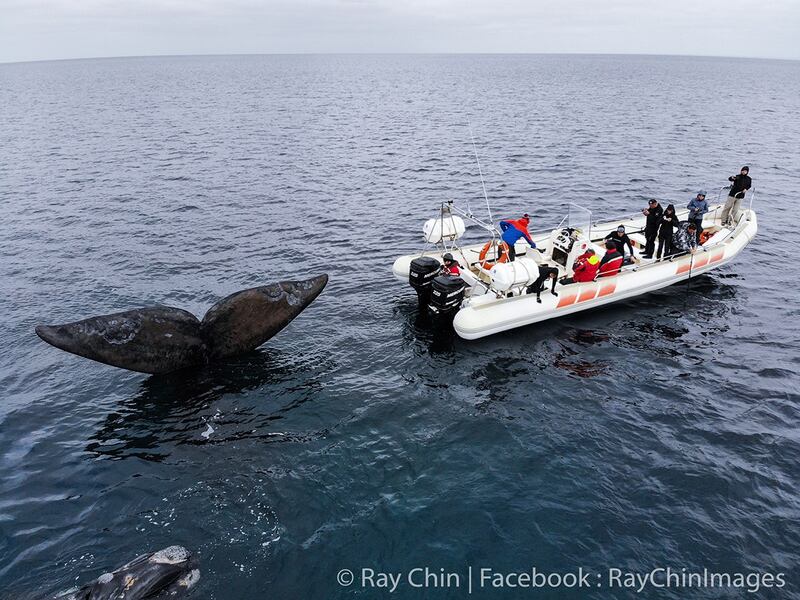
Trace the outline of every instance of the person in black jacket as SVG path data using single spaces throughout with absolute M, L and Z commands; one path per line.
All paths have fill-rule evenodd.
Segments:
M 624 251 L 626 245 L 629 249 L 631 258 L 633 257 L 633 247 L 630 239 L 625 232 L 625 228 L 623 225 L 619 225 L 617 229 L 606 236 L 604 241 L 612 241 L 615 245 L 619 253 L 624 257 Z
M 542 302 L 540 296 L 545 287 L 547 279 L 551 279 L 551 294 L 555 296 L 559 296 L 555 291 L 556 282 L 558 274 L 558 269 L 545 264 L 538 267 L 539 272 L 539 276 L 533 284 L 527 287 L 526 292 L 529 294 L 535 293 L 538 304 Z
M 739 175 L 729 177 L 728 179 L 732 184 L 721 214 L 722 226 L 730 225 L 735 221 L 738 216 L 739 210 L 746 191 L 750 189 L 752 184 L 752 180 L 749 176 L 749 166 L 743 166 Z
M 656 199 L 651 199 L 648 204 L 648 207 L 641 211 L 646 217 L 645 235 L 646 243 L 644 252 L 642 257 L 648 259 L 652 258 L 655 248 L 655 241 L 658 236 L 658 231 L 660 226 L 663 213 L 663 209 Z
M 669 204 L 663 213 L 660 224 L 658 234 L 658 242 L 657 259 L 662 259 L 662 251 L 665 258 L 670 256 L 673 252 L 673 230 L 678 227 L 680 223 L 673 204 Z

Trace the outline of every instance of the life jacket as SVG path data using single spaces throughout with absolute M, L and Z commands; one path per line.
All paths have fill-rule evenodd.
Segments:
M 598 272 L 598 277 L 609 277 L 618 274 L 623 264 L 623 256 L 615 249 L 613 250 L 608 250 L 601 261 Z
M 444 265 L 442 268 L 445 274 L 453 276 L 460 276 L 460 269 L 458 263 L 453 262 L 450 266 Z
M 588 256 L 585 260 L 580 262 L 574 269 L 573 276 L 573 280 L 576 282 L 586 282 L 593 281 L 597 274 L 599 268 L 600 258 L 593 254 Z

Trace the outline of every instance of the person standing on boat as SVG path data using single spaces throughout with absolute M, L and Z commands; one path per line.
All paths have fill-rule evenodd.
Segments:
M 679 219 L 677 217 L 675 209 L 673 204 L 669 204 L 662 216 L 658 234 L 658 242 L 657 259 L 662 259 L 662 251 L 665 258 L 670 256 L 673 252 L 672 243 L 674 229 L 680 225 Z
M 706 194 L 705 190 L 702 190 L 697 193 L 696 197 L 691 200 L 686 207 L 689 208 L 688 221 L 695 224 L 697 240 L 699 243 L 700 235 L 703 230 L 702 223 L 704 214 L 708 213 L 708 204 L 706 201 Z
M 631 258 L 633 258 L 633 247 L 630 239 L 625 232 L 625 228 L 623 225 L 619 225 L 617 229 L 606 236 L 605 240 L 613 242 L 615 244 L 616 248 L 624 260 L 624 251 L 626 245 L 629 249 Z
M 721 220 L 723 226 L 731 225 L 737 218 L 741 204 L 746 192 L 751 188 L 752 181 L 749 175 L 749 166 L 743 166 L 739 174 L 728 178 L 732 183 L 729 193 L 721 213 Z
M 522 218 L 514 220 L 506 220 L 500 221 L 500 227 L 503 232 L 501 238 L 509 246 L 509 262 L 514 262 L 516 255 L 515 248 L 515 244 L 520 238 L 524 238 L 528 242 L 533 249 L 537 248 L 528 231 L 528 227 L 530 220 L 529 214 L 525 213 Z
M 443 255 L 443 265 L 441 271 L 443 275 L 447 275 L 455 277 L 460 277 L 460 266 L 458 262 L 454 258 L 452 254 L 448 252 Z
M 646 217 L 645 235 L 646 243 L 643 258 L 649 259 L 653 256 L 655 249 L 655 242 L 658 236 L 658 232 L 663 214 L 663 209 L 656 199 L 651 199 L 648 204 L 648 207 L 641 211 Z
M 618 249 L 617 244 L 612 240 L 606 237 L 606 252 L 599 264 L 598 273 L 597 278 L 616 275 L 618 274 L 623 264 L 624 258 L 622 254 Z

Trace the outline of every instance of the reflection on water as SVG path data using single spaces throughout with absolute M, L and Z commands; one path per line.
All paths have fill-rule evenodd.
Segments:
M 86 447 L 87 452 L 114 459 L 134 457 L 152 461 L 161 461 L 168 457 L 175 446 L 183 444 L 217 444 L 255 438 L 264 442 L 302 441 L 323 433 L 289 433 L 279 431 L 280 421 L 291 411 L 320 396 L 324 386 L 314 378 L 314 372 L 325 366 L 290 356 L 275 350 L 253 352 L 229 361 L 169 374 L 151 376 L 144 380 L 135 396 L 121 403 L 107 416 Z M 237 398 L 224 409 L 219 402 L 225 395 Z M 257 395 L 247 395 L 251 390 L 259 390 Z

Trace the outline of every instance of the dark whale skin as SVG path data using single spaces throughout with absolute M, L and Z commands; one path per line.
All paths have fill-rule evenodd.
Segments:
M 78 589 L 57 595 L 56 600 L 143 600 L 147 598 L 175 598 L 192 588 L 197 582 L 200 576 L 196 561 L 186 549 L 180 546 L 171 546 L 153 553 L 142 555 L 110 573 L 106 573 Z
M 202 337 L 207 342 L 210 359 L 226 358 L 253 350 L 275 335 L 297 316 L 321 293 L 328 281 L 327 275 L 322 275 L 308 280 L 282 282 L 245 290 L 232 294 L 211 307 L 204 317 L 201 324 Z
M 165 373 L 190 365 L 204 362 L 207 351 L 200 332 L 200 323 L 194 315 L 181 309 L 169 307 L 152 307 L 93 317 L 76 322 L 52 326 L 40 325 L 35 328 L 36 334 L 47 343 L 68 352 L 110 365 L 144 373 Z
M 120 368 L 151 374 L 167 373 L 252 351 L 275 335 L 293 320 L 322 292 L 328 281 L 328 275 L 321 275 L 307 280 L 282 282 L 236 292 L 215 304 L 206 314 L 201 323 L 193 314 L 181 309 L 170 307 L 152 307 L 99 316 L 61 325 L 38 325 L 34 331 L 44 341 L 67 352 Z

